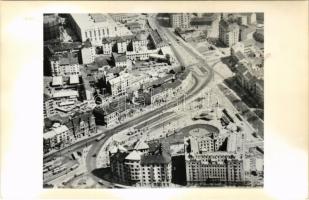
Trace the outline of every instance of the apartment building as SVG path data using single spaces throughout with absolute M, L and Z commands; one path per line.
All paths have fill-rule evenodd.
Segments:
M 52 149 L 60 149 L 67 145 L 71 143 L 73 139 L 73 135 L 72 132 L 69 131 L 68 127 L 64 125 L 60 125 L 59 123 L 55 123 L 50 131 L 44 133 L 43 136 L 44 152 L 47 152 L 51 150 Z
M 239 185 L 243 184 L 244 180 L 244 174 L 243 161 L 242 156 L 238 154 L 233 152 L 221 151 L 215 151 L 211 152 L 203 151 L 204 147 L 201 145 L 199 145 L 198 139 L 190 137 L 184 139 L 185 151 L 186 175 L 187 181 L 187 185 L 195 185 L 202 186 L 200 185 L 220 184 L 235 185 Z
M 59 55 L 55 55 L 50 58 L 50 62 L 51 72 L 52 76 L 65 76 L 76 75 L 80 75 L 80 66 L 79 64 L 77 55 L 72 53 L 64 53 L 66 54 Z
M 132 41 L 132 45 L 134 53 L 135 52 L 142 52 L 147 51 L 147 39 L 148 35 L 146 34 L 142 34 L 140 33 L 136 35 L 136 36 Z
M 176 28 L 189 28 L 190 26 L 191 14 L 189 13 L 173 13 L 171 14 L 170 15 L 170 23 L 171 27 Z
M 92 44 L 96 46 L 101 46 L 103 37 L 104 38 L 117 37 L 132 35 L 131 31 L 127 29 L 124 25 L 117 23 L 108 15 L 104 14 L 79 14 L 74 13 L 70 14 L 70 21 L 73 28 L 76 32 L 81 42 L 85 42 L 88 38 Z
M 112 52 L 112 48 L 113 44 L 111 40 L 104 38 L 102 41 L 102 46 L 103 54 L 108 55 L 110 55 Z
M 110 152 L 110 164 L 112 173 L 115 180 L 120 182 L 124 184 L 140 186 L 141 187 L 166 187 L 170 185 L 172 177 L 171 170 L 172 170 L 171 157 L 168 144 L 164 143 L 147 143 L 144 141 L 137 141 L 132 150 L 130 151 L 125 150 L 119 146 L 117 151 Z
M 95 47 L 91 47 L 93 46 L 89 47 L 85 47 L 81 49 L 82 63 L 85 64 L 89 64 L 94 62 L 95 56 L 96 54 Z
M 221 19 L 221 20 L 219 24 L 219 38 L 226 46 L 230 47 L 237 43 L 239 40 L 239 26 L 235 23 L 231 23 L 225 20 Z

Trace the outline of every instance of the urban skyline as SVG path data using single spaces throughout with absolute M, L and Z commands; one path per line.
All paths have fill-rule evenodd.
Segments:
M 43 149 L 44 153 L 43 174 L 44 188 L 120 188 L 143 187 L 224 187 L 230 186 L 261 187 L 264 182 L 264 13 L 118 13 L 108 14 L 92 13 L 68 14 L 44 14 L 44 103 Z

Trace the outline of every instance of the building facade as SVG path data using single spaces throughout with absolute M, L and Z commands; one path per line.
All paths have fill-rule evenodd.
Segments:
M 239 26 L 235 23 L 230 23 L 226 21 L 221 19 L 219 26 L 219 38 L 226 46 L 230 47 L 237 43 L 239 40 Z
M 138 143 L 131 151 L 124 151 L 119 148 L 115 151 L 110 151 L 110 164 L 112 173 L 115 180 L 120 182 L 124 184 L 133 185 L 141 187 L 167 187 L 171 185 L 172 175 L 172 169 L 171 156 L 167 147 L 161 143 L 153 144 L 148 144 L 143 141 L 138 141 L 139 145 Z
M 52 149 L 60 149 L 70 144 L 73 140 L 73 135 L 71 131 L 69 131 L 68 127 L 64 125 L 61 125 L 57 123 L 58 124 L 54 124 L 54 125 L 50 131 L 44 133 L 43 136 L 44 152 L 47 152 L 51 150 Z
M 76 55 L 69 53 L 68 54 L 58 55 L 52 56 L 50 59 L 50 64 L 52 76 L 65 76 L 76 75 L 80 75 L 80 64 L 79 66 L 77 55 Z
M 191 14 L 187 13 L 174 13 L 170 14 L 170 23 L 173 28 L 189 28 L 190 26 Z
M 86 48 L 82 48 L 81 50 L 82 60 L 83 64 L 89 64 L 94 62 L 96 53 L 95 48 L 96 47 L 90 47 Z
M 46 14 L 48 15 L 44 15 L 44 20 L 43 18 L 44 26 L 44 32 L 43 37 L 44 35 L 44 41 L 54 39 L 59 38 L 60 34 L 60 24 L 58 16 L 57 16 L 54 14 Z
M 96 46 L 101 46 L 103 38 L 118 37 L 132 35 L 132 34 L 124 25 L 118 24 L 108 15 L 100 14 L 77 14 L 74 13 L 70 14 L 70 21 L 73 28 L 76 32 L 80 40 L 83 42 L 89 39 L 92 44 Z
M 205 144 L 212 150 L 211 145 L 212 147 L 211 141 L 204 139 L 205 143 L 200 143 L 199 139 L 190 137 L 184 139 L 185 143 L 185 159 L 186 171 L 187 185 L 210 185 L 214 184 L 237 185 L 242 185 L 244 182 L 244 172 L 243 161 L 242 156 L 231 152 L 223 151 L 212 151 L 214 152 L 205 151 Z

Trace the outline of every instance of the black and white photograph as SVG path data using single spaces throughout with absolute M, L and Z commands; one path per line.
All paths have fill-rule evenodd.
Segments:
M 44 77 L 43 112 L 44 116 L 43 139 L 43 188 L 146 188 L 217 187 L 263 187 L 264 179 L 264 13 L 239 13 L 45 13 L 43 17 L 44 59 Z

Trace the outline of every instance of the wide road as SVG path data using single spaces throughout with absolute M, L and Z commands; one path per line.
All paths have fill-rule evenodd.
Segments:
M 206 63 L 205 59 L 188 47 L 183 43 L 177 42 L 176 37 L 170 30 L 160 27 L 157 22 L 154 16 L 150 16 L 150 20 L 153 20 L 154 24 L 156 24 L 159 34 L 166 40 L 167 38 L 171 45 L 176 55 L 180 62 L 183 66 L 187 67 L 185 60 L 185 55 L 182 55 L 178 50 L 177 46 L 180 45 L 184 49 L 200 63 L 202 63 L 206 68 L 208 72 L 207 76 L 201 76 L 195 73 L 197 72 L 192 72 L 192 76 L 195 81 L 193 86 L 186 95 L 186 101 L 193 99 L 197 95 L 198 95 L 200 91 L 206 87 L 209 82 L 213 79 L 214 73 L 213 69 Z M 183 100 L 183 95 L 177 99 L 153 111 L 147 113 L 135 119 L 125 123 L 119 126 L 112 130 L 107 131 L 105 139 L 93 145 L 88 154 L 86 162 L 88 172 L 93 171 L 96 167 L 96 158 L 92 156 L 94 154 L 98 152 L 103 145 L 106 140 L 114 134 L 120 131 L 135 125 L 144 121 L 153 116 L 158 115 L 163 117 L 164 114 L 160 114 L 164 111 L 177 106 L 178 102 Z M 109 182 L 105 181 L 104 180 L 104 184 L 109 185 Z M 168 36 L 166 38 L 163 36 Z

